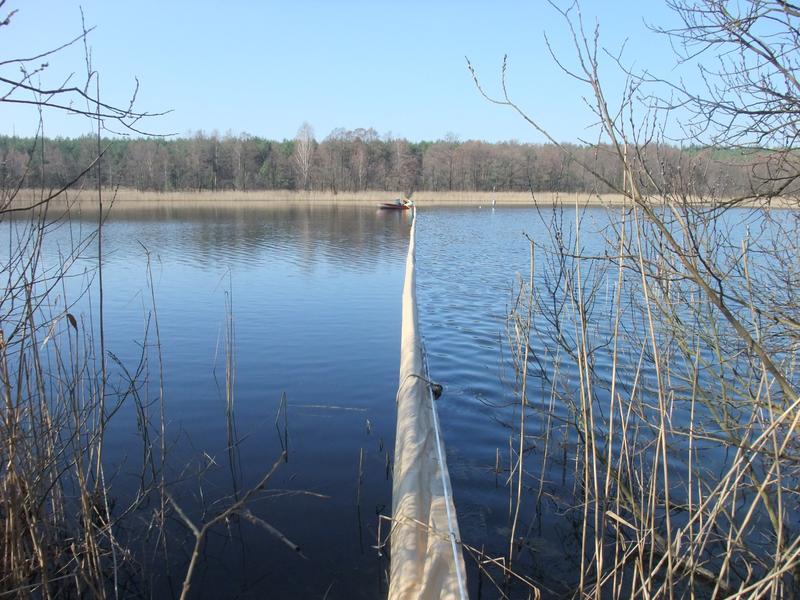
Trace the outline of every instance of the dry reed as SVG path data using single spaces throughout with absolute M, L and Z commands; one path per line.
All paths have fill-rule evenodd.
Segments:
M 261 190 L 255 191 L 182 191 L 162 192 L 140 191 L 129 188 L 108 189 L 108 196 L 113 199 L 115 210 L 163 206 L 178 207 L 184 206 L 197 208 L 231 206 L 241 207 L 276 206 L 292 206 L 298 204 L 312 204 L 371 205 L 404 197 L 402 192 L 380 190 L 334 194 L 328 191 Z M 615 194 L 602 194 L 538 192 L 469 192 L 417 191 L 411 197 L 420 206 L 457 205 L 491 207 L 495 202 L 498 206 L 509 205 L 543 206 L 584 204 L 588 206 L 613 206 L 625 204 L 624 196 Z M 58 196 L 52 204 L 57 207 L 67 203 L 83 210 L 91 210 L 96 207 L 96 201 L 91 193 L 79 190 L 72 190 Z M 15 201 L 18 207 L 25 207 L 37 203 L 42 194 L 39 190 L 21 190 Z
M 328 206 L 332 204 L 345 206 L 374 205 L 403 197 L 403 192 L 374 190 L 334 194 L 328 191 L 261 190 L 251 191 L 175 191 L 167 192 L 141 191 L 129 188 L 108 188 L 108 203 L 113 204 L 115 211 L 170 208 L 174 209 L 213 210 L 226 207 L 245 208 L 290 208 L 299 205 L 315 205 Z M 605 193 L 601 194 L 557 192 L 469 192 L 419 191 L 413 194 L 413 201 L 420 207 L 457 206 L 489 208 L 493 206 L 522 206 L 544 208 L 555 206 L 568 207 L 577 205 L 587 207 L 625 207 L 634 204 L 626 195 L 619 193 Z M 96 195 L 84 190 L 67 190 L 53 197 L 49 202 L 56 211 L 70 205 L 75 210 L 92 213 L 97 210 Z M 15 198 L 14 210 L 24 210 L 41 202 L 41 190 L 21 189 Z M 712 207 L 726 204 L 729 200 L 721 199 L 713 201 L 702 197 L 686 199 L 687 204 L 696 207 Z M 773 208 L 798 209 L 797 201 L 788 197 L 770 198 L 769 205 Z M 759 199 L 750 199 L 737 202 L 741 206 L 759 207 L 764 203 Z
M 777 277 L 791 282 L 798 276 L 796 223 L 762 211 L 750 214 L 751 225 L 762 229 L 738 243 L 721 215 L 710 216 L 685 207 L 675 212 L 615 211 L 609 213 L 604 256 L 582 252 L 582 209 L 575 207 L 575 222 L 564 221 L 561 209 L 552 210 L 548 238 L 530 242 L 544 258 L 520 285 L 509 319 L 509 339 L 518 376 L 520 408 L 514 433 L 510 439 L 513 505 L 540 508 L 549 459 L 557 452 L 553 440 L 568 439 L 575 465 L 573 501 L 558 508 L 579 528 L 580 569 L 571 583 L 576 596 L 600 598 L 790 598 L 800 592 L 800 493 L 800 457 L 797 352 L 800 347 L 795 307 L 784 303 L 793 291 L 769 289 Z M 721 288 L 730 305 L 728 317 L 691 277 L 680 260 L 698 261 L 708 273 L 726 273 Z M 537 435 L 537 451 L 527 457 L 527 469 L 535 481 L 519 484 L 526 437 L 526 413 L 547 426 Z M 520 573 L 514 554 L 526 546 L 531 530 L 522 536 L 517 530 L 518 511 L 513 511 L 508 566 Z M 551 393 L 546 402 L 532 404 L 526 399 L 530 376 Z M 661 232 L 666 229 L 690 245 L 668 247 Z M 557 417 L 565 409 L 572 418 Z
M 253 488 L 242 490 L 235 416 L 235 336 L 232 303 L 226 302 L 224 391 L 228 457 L 233 494 L 212 501 L 217 510 L 198 526 L 173 497 L 193 481 L 182 476 L 177 484 L 169 482 L 167 431 L 165 418 L 164 371 L 156 299 L 148 252 L 147 283 L 153 305 L 145 318 L 145 334 L 139 355 L 132 364 L 123 362 L 103 344 L 102 312 L 96 303 L 101 289 L 90 284 L 93 274 L 86 274 L 83 285 L 70 284 L 71 267 L 93 247 L 99 249 L 106 212 L 98 211 L 98 225 L 88 231 L 75 229 L 72 248 L 61 248 L 59 257 L 45 250 L 47 236 L 54 227 L 71 227 L 69 219 L 48 201 L 27 212 L 17 212 L 12 219 L 0 210 L 0 221 L 9 231 L 9 248 L 2 269 L 6 282 L 0 305 L 0 596 L 59 598 L 81 597 L 114 598 L 143 594 L 157 581 L 156 565 L 163 566 L 169 547 L 180 547 L 183 537 L 167 524 L 175 516 L 194 536 L 194 549 L 183 566 L 183 597 L 188 593 L 207 532 L 232 518 L 246 519 L 299 554 L 299 549 L 271 525 L 248 510 L 248 501 L 257 498 L 287 454 L 285 448 L 273 467 Z M 137 488 L 129 494 L 111 493 L 115 481 L 103 452 L 111 421 L 126 406 L 133 408 L 138 428 Z M 151 381 L 150 360 L 158 363 L 157 381 Z M 158 390 L 155 402 L 148 397 L 151 384 Z M 285 416 L 282 443 L 289 443 Z M 2 206 L 14 205 L 13 199 L 6 195 Z

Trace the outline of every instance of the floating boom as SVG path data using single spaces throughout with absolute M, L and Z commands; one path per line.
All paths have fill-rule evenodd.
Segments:
M 415 287 L 415 244 L 416 212 L 414 208 L 406 266 L 402 302 L 402 324 L 400 378 L 397 396 L 397 422 L 393 479 L 389 600 L 411 600 L 466 599 L 466 580 L 460 537 L 443 443 L 423 346 L 419 333 Z

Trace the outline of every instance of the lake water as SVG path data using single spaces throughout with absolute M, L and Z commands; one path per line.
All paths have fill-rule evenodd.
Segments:
M 105 229 L 107 252 L 106 280 L 110 349 L 123 355 L 142 334 L 145 261 L 143 246 L 150 250 L 165 369 L 168 428 L 174 436 L 173 466 L 194 460 L 195 469 L 212 467 L 203 477 L 206 495 L 221 496 L 232 491 L 225 412 L 226 301 L 234 324 L 234 410 L 237 435 L 239 487 L 249 488 L 271 467 L 282 448 L 275 422 L 282 394 L 286 394 L 289 458 L 269 484 L 271 499 L 257 502 L 252 512 L 276 527 L 303 549 L 305 561 L 252 525 L 242 525 L 228 537 L 221 535 L 211 538 L 204 563 L 194 584 L 202 597 L 262 597 L 268 588 L 270 597 L 322 597 L 330 587 L 329 597 L 369 598 L 381 595 L 383 565 L 375 549 L 379 514 L 389 514 L 392 487 L 386 471 L 394 441 L 394 407 L 399 361 L 400 295 L 409 228 L 407 215 L 360 208 L 304 207 L 269 210 L 199 210 L 166 215 L 121 213 Z M 197 514 L 198 485 L 183 485 L 183 502 Z M 127 453 L 122 434 L 113 448 L 120 459 Z M 359 463 L 362 457 L 362 485 L 359 493 Z
M 163 358 L 170 483 L 176 500 L 194 520 L 215 512 L 215 501 L 255 484 L 270 468 L 282 450 L 284 421 L 288 432 L 288 457 L 251 510 L 301 547 L 304 559 L 255 526 L 237 521 L 218 527 L 210 537 L 192 586 L 197 598 L 373 598 L 385 596 L 387 559 L 376 551 L 381 515 L 389 515 L 400 338 L 400 301 L 411 214 L 404 211 L 380 211 L 368 206 L 297 205 L 274 207 L 171 207 L 115 210 L 104 227 L 105 324 L 108 350 L 132 371 L 144 355 L 150 380 L 139 392 L 149 403 L 158 397 L 158 370 L 151 293 L 147 280 L 149 255 Z M 438 405 L 463 542 L 499 556 L 507 550 L 509 525 L 508 446 L 515 399 L 513 373 L 505 341 L 506 319 L 518 273 L 528 276 L 530 235 L 544 235 L 541 214 L 527 208 L 429 208 L 418 214 L 417 253 L 419 314 L 433 379 L 445 386 Z M 560 518 L 555 500 L 542 513 L 525 506 L 521 519 L 529 533 L 524 568 L 547 589 L 558 590 L 562 579 L 574 581 L 579 564 L 579 534 L 572 520 Z M 111 492 L 121 499 L 135 489 L 141 452 L 136 411 L 128 402 L 114 418 L 105 457 L 115 477 Z M 95 264 L 92 247 L 75 266 L 66 296 L 78 302 L 71 310 L 86 321 L 97 312 Z M 163 562 L 153 584 L 157 596 L 176 594 L 191 546 L 187 543 Z M 56 227 L 49 235 L 45 253 L 52 257 L 92 228 L 92 216 Z M 547 474 L 552 498 L 572 486 L 566 460 L 555 460 Z M 233 368 L 232 422 L 237 442 L 231 452 L 225 380 L 229 351 Z M 479 583 L 473 560 L 467 559 L 471 596 L 477 597 Z M 589 232 L 604 223 L 604 211 L 586 211 Z M 541 390 L 531 401 L 545 404 L 548 390 Z M 89 284 L 94 292 L 79 299 L 76 292 Z M 281 412 L 281 395 L 286 394 L 286 418 Z M 567 418 L 565 408 L 556 407 L 556 416 Z M 495 469 L 498 454 L 503 465 L 499 474 Z

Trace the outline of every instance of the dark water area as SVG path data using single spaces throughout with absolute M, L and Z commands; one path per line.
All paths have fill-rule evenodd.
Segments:
M 230 302 L 234 328 L 234 406 L 237 435 L 239 488 L 249 488 L 268 470 L 282 449 L 275 423 L 282 393 L 287 397 L 289 458 L 267 487 L 272 497 L 253 506 L 253 513 L 276 527 L 302 548 L 306 561 L 252 525 L 240 525 L 228 539 L 224 530 L 209 541 L 205 561 L 194 584 L 198 597 L 264 597 L 322 597 L 330 587 L 332 597 L 371 598 L 381 594 L 381 562 L 373 548 L 377 535 L 377 516 L 391 504 L 391 484 L 386 475 L 386 455 L 393 449 L 393 404 L 399 363 L 400 291 L 409 224 L 400 215 L 353 209 L 282 208 L 275 211 L 219 211 L 184 214 L 164 221 L 122 214 L 106 228 L 109 252 L 107 289 L 121 292 L 110 294 L 107 320 L 125 319 L 132 341 L 142 314 L 134 297 L 141 289 L 125 287 L 133 274 L 145 272 L 139 242 L 153 252 L 154 278 L 165 364 L 168 428 L 182 430 L 172 462 L 179 465 L 203 455 L 211 496 L 230 493 L 233 483 L 227 467 L 228 458 L 224 392 L 219 387 L 225 379 L 225 301 Z M 185 485 L 183 502 L 191 507 L 198 499 L 198 486 Z M 363 450 L 363 485 L 358 494 L 358 465 Z M 121 458 L 126 449 L 123 441 L 115 450 Z
M 405 211 L 380 211 L 368 206 L 300 206 L 114 210 L 103 228 L 106 347 L 131 373 L 142 360 L 149 379 L 138 391 L 155 412 L 159 389 L 154 317 L 157 313 L 163 362 L 168 449 L 168 477 L 175 500 L 197 524 L 269 471 L 284 446 L 281 395 L 287 399 L 288 456 L 250 511 L 279 529 L 303 550 L 304 559 L 251 523 L 234 520 L 217 527 L 210 536 L 191 588 L 195 598 L 377 598 L 386 596 L 387 558 L 376 551 L 379 526 L 385 538 L 389 526 L 378 518 L 391 512 L 390 468 L 393 449 L 400 338 L 400 300 L 411 215 Z M 431 208 L 418 212 L 417 275 L 419 314 L 432 378 L 445 387 L 438 407 L 463 542 L 498 556 L 507 551 L 509 528 L 509 437 L 515 413 L 514 375 L 506 342 L 506 321 L 518 278 L 529 276 L 530 237 L 546 239 L 542 215 L 528 208 Z M 558 497 L 573 490 L 572 473 L 566 456 L 552 462 L 545 476 L 551 502 L 538 512 L 526 505 L 520 516 L 528 535 L 524 566 L 545 592 L 575 578 L 579 563 L 579 530 L 558 512 Z M 113 475 L 111 492 L 123 506 L 125 497 L 135 493 L 142 455 L 137 409 L 128 402 L 114 415 L 104 457 Z M 76 303 L 69 310 L 97 332 L 97 276 L 94 244 L 74 266 L 64 296 Z M 191 548 L 190 537 L 176 519 L 169 528 L 188 540 L 158 564 L 152 584 L 157 598 L 177 595 Z M 92 229 L 95 217 L 88 214 L 53 228 L 46 241 L 45 261 L 53 261 Z M 583 212 L 583 250 L 598 253 L 609 215 L 598 208 Z M 531 402 L 544 413 L 550 390 L 531 391 Z M 479 582 L 473 560 L 467 558 L 471 596 L 477 597 Z M 232 364 L 232 400 L 226 392 L 226 362 Z M 567 407 L 556 406 L 554 416 L 568 420 Z M 531 433 L 544 431 L 532 411 Z M 124 388 L 116 361 L 112 379 Z M 597 319 L 597 328 L 610 328 L 610 319 Z M 613 292 L 613 282 L 602 293 L 604 303 Z M 14 237 L 12 226 L 7 225 L 5 245 Z M 148 257 L 154 286 L 148 288 Z M 497 597 L 483 586 L 484 597 Z M 498 455 L 504 469 L 495 470 Z
M 626 346 L 632 339 L 647 340 L 648 327 L 636 278 L 623 285 L 623 304 L 631 303 L 621 326 L 627 337 L 622 337 L 616 374 L 612 378 L 611 345 L 603 342 L 613 338 L 617 269 L 605 258 L 624 212 L 597 208 L 543 212 L 531 209 L 463 209 L 422 211 L 418 222 L 417 279 L 421 327 L 427 346 L 432 377 L 445 387 L 438 408 L 447 443 L 448 462 L 463 541 L 490 556 L 507 556 L 512 522 L 512 486 L 508 485 L 518 443 L 519 397 L 510 352 L 508 317 L 518 296 L 519 282 L 530 278 L 531 242 L 535 245 L 534 293 L 548 312 L 564 309 L 567 344 L 577 348 L 577 325 L 570 322 L 569 295 L 564 288 L 552 297 L 547 296 L 555 273 L 552 251 L 556 223 L 564 236 L 565 252 L 583 255 L 580 267 L 587 293 L 592 290 L 587 336 L 597 344 L 594 367 L 598 385 L 594 388 L 596 414 L 607 415 L 610 395 L 606 384 L 614 378 L 625 397 L 638 385 L 636 396 L 655 406 L 656 374 L 652 362 L 642 360 L 650 345 Z M 577 427 L 573 404 L 578 402 L 580 378 L 575 360 L 558 351 L 552 337 L 553 326 L 537 312 L 530 344 L 531 357 L 527 396 L 525 458 L 526 477 L 516 536 L 525 541 L 517 548 L 515 569 L 531 579 L 546 598 L 571 597 L 581 571 L 582 519 Z M 774 269 L 785 232 L 795 228 L 796 212 L 776 210 L 767 215 L 757 210 L 733 209 L 706 225 L 714 230 L 720 251 L 731 257 L 728 274 L 741 267 L 741 247 L 747 243 L 753 272 Z M 668 415 L 677 431 L 690 426 L 690 404 L 679 400 L 690 395 L 680 360 L 668 376 L 672 399 Z M 694 449 L 712 482 L 730 463 L 733 454 L 729 445 L 712 441 L 698 441 Z M 681 457 L 686 451 L 685 438 L 676 437 L 670 469 L 672 502 L 686 502 L 687 465 Z M 474 557 L 467 559 L 472 597 L 500 597 L 499 591 L 476 569 Z M 694 420 L 697 429 L 724 438 L 705 406 L 696 406 Z M 715 393 L 714 372 L 719 359 L 708 349 L 702 351 L 711 375 L 698 381 L 713 398 Z M 770 542 L 755 538 L 770 529 L 763 513 L 754 522 L 751 544 L 767 554 Z M 550 384 L 537 375 L 535 365 L 542 365 L 562 387 L 555 402 Z M 685 334 L 709 326 L 686 315 Z M 525 585 L 502 589 L 512 597 L 528 597 Z M 669 337 L 656 325 L 656 339 L 666 349 Z M 714 324 L 720 335 L 726 335 L 727 324 L 721 318 Z M 612 448 L 616 456 L 621 451 L 616 439 Z M 597 419 L 595 432 L 604 422 L 605 416 Z M 540 479 L 542 502 L 536 502 Z M 682 527 L 680 513 L 672 521 Z M 786 520 L 797 526 L 797 519 L 790 515 Z
M 428 352 L 431 376 L 445 387 L 438 407 L 447 445 L 447 458 L 463 542 L 496 558 L 506 554 L 510 530 L 509 439 L 516 424 L 518 403 L 507 335 L 507 320 L 522 278 L 530 278 L 530 238 L 542 242 L 550 237 L 545 226 L 548 216 L 531 209 L 463 209 L 425 211 L 419 215 L 417 239 L 418 297 L 421 327 Z M 529 538 L 531 545 L 521 572 L 546 585 L 573 580 L 579 564 L 579 546 L 575 548 L 575 531 L 570 529 L 570 522 L 549 511 Z M 530 435 L 543 432 L 545 422 L 537 417 L 544 414 L 550 389 L 532 389 L 528 395 L 534 409 L 528 431 Z M 553 490 L 570 489 L 572 476 L 562 463 L 550 468 L 546 478 L 554 483 Z M 585 231 L 597 233 L 606 223 L 606 212 L 599 210 L 583 213 Z M 466 558 L 471 597 L 478 597 L 479 575 L 474 558 Z M 520 516 L 526 530 L 533 523 L 533 497 Z M 480 590 L 484 598 L 500 597 L 498 590 L 484 578 Z M 595 235 L 586 237 L 584 249 L 589 253 L 594 252 L 602 240 Z M 561 420 L 569 417 L 566 406 L 556 406 L 555 413 Z M 534 350 L 544 352 L 543 339 L 531 339 Z M 575 212 L 566 211 L 567 228 Z M 523 588 L 516 590 L 520 597 L 527 597 Z
M 322 597 L 373 598 L 383 595 L 381 576 L 386 566 L 375 549 L 379 514 L 390 514 L 391 486 L 386 469 L 394 445 L 395 399 L 399 368 L 400 300 L 410 223 L 408 213 L 380 212 L 373 208 L 297 206 L 272 209 L 114 210 L 103 227 L 105 346 L 131 374 L 145 357 L 148 380 L 138 392 L 157 419 L 158 367 L 154 314 L 158 317 L 163 364 L 168 453 L 168 479 L 175 500 L 197 524 L 226 504 L 228 496 L 254 485 L 271 467 L 282 450 L 284 421 L 288 424 L 289 459 L 281 465 L 250 512 L 276 527 L 303 550 L 304 560 L 256 526 L 242 522 L 219 525 L 210 536 L 193 582 L 193 598 L 248 597 Z M 105 449 L 112 495 L 121 507 L 136 492 L 143 455 L 137 410 L 129 398 L 112 418 Z M 72 268 L 64 289 L 53 291 L 53 314 L 63 310 L 65 296 L 79 321 L 98 335 L 96 245 L 92 241 Z M 43 263 L 53 265 L 93 229 L 97 216 L 91 214 L 52 226 L 45 239 Z M 191 548 L 189 533 L 175 520 L 170 531 L 188 542 L 173 550 L 168 561 L 156 561 L 155 596 L 176 596 Z M 230 454 L 226 413 L 226 355 L 233 348 L 233 422 L 238 443 Z M 117 362 L 109 360 L 112 388 L 126 389 Z M 283 393 L 287 403 L 287 418 L 280 417 L 280 436 L 275 423 Z M 153 310 L 147 275 L 148 252 L 157 314 Z M 7 223 L 4 236 L 13 239 L 23 223 Z M 233 344 L 227 344 L 228 318 L 233 322 Z M 363 458 L 359 492 L 359 461 Z

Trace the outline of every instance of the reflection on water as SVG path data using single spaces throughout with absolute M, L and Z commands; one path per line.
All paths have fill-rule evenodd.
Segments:
M 575 249 L 575 237 L 571 235 L 575 211 L 553 211 L 553 216 L 529 209 L 484 210 L 463 208 L 425 211 L 418 222 L 417 277 L 420 322 L 427 346 L 432 377 L 445 386 L 438 407 L 447 445 L 447 456 L 463 542 L 500 557 L 508 552 L 514 502 L 508 480 L 516 456 L 509 443 L 518 444 L 519 419 L 515 375 L 505 336 L 507 316 L 515 299 L 514 284 L 520 275 L 528 279 L 531 259 L 527 235 L 538 243 L 534 290 L 543 305 L 564 313 L 558 332 L 572 350 L 577 349 L 579 328 L 569 311 L 570 295 L 564 284 L 550 295 L 547 290 L 557 284 L 560 258 L 554 256 L 553 237 L 546 227 L 552 218 L 562 221 L 567 256 Z M 574 408 L 581 394 L 576 358 L 565 351 L 555 360 L 554 325 L 537 312 L 530 347 L 530 368 L 526 395 L 531 409 L 526 411 L 525 480 L 516 544 L 516 568 L 537 583 L 545 597 L 570 597 L 581 571 L 582 537 L 581 483 L 576 478 L 582 459 L 576 456 L 578 436 Z M 601 270 L 610 261 L 582 259 L 580 273 L 592 295 L 586 326 L 595 374 L 592 391 L 598 416 L 592 423 L 600 437 L 608 415 L 611 368 L 609 344 L 614 321 L 612 309 L 617 273 Z M 636 381 L 636 401 L 654 405 L 656 377 L 653 360 L 642 360 L 642 344 L 635 344 L 638 332 L 648 332 L 645 311 L 637 311 L 642 296 L 630 280 L 623 289 L 621 302 L 632 309 L 625 311 L 616 373 L 617 391 L 627 400 Z M 761 214 L 731 211 L 730 222 L 713 223 L 725 234 L 725 243 L 736 251 L 747 236 L 763 239 L 766 245 L 776 238 L 775 223 L 766 222 Z M 680 364 L 669 370 L 670 407 L 669 418 L 677 431 L 688 426 L 690 407 L 701 432 L 712 409 L 681 401 L 688 396 Z M 580 255 L 602 257 L 604 236 L 615 213 L 598 208 L 581 211 Z M 670 499 L 685 504 L 687 468 L 679 456 L 686 450 L 684 435 L 671 437 Z M 708 469 L 710 482 L 731 460 L 725 444 L 696 442 L 694 449 Z M 469 561 L 472 593 L 477 593 L 477 568 Z M 557 393 L 552 393 L 549 381 L 539 375 L 539 364 L 557 384 Z M 637 431 L 637 442 L 646 447 L 651 431 Z M 767 516 L 763 513 L 752 530 L 760 535 Z M 712 382 L 700 377 L 699 382 L 714 399 Z M 536 506 L 537 488 L 541 479 L 542 505 Z M 522 585 L 510 597 L 528 597 Z M 611 448 L 617 457 L 620 453 L 618 437 Z M 555 425 L 551 430 L 545 426 L 550 412 Z M 766 557 L 770 542 L 759 542 Z M 694 325 L 689 319 L 681 321 L 687 330 Z M 570 271 L 569 257 L 563 272 Z
M 504 423 L 511 423 L 514 377 L 505 337 L 507 315 L 513 298 L 513 288 L 520 276 L 528 277 L 530 265 L 529 243 L 524 233 L 535 237 L 543 235 L 542 220 L 535 210 L 518 209 L 486 210 L 464 208 L 424 212 L 418 223 L 417 264 L 421 329 L 427 346 L 432 377 L 445 388 L 438 405 L 447 446 L 447 456 L 462 538 L 467 543 L 480 548 L 485 544 L 487 552 L 502 556 L 507 546 L 509 496 L 505 481 L 508 472 L 494 473 L 498 450 L 503 468 L 508 462 L 509 429 Z M 552 557 L 560 554 L 551 545 L 558 535 L 553 526 L 540 549 Z M 477 573 L 472 561 L 467 560 L 473 596 L 476 592 Z M 545 394 L 531 393 L 531 402 L 542 402 Z M 531 432 L 539 426 L 532 422 Z
M 157 371 L 146 263 L 150 255 L 165 372 L 165 394 L 171 458 L 169 475 L 177 500 L 198 522 L 214 501 L 258 481 L 279 455 L 284 440 L 275 426 L 281 395 L 286 392 L 289 458 L 269 484 L 269 496 L 251 509 L 301 547 L 307 561 L 248 523 L 232 523 L 210 537 L 193 586 L 197 597 L 370 598 L 385 596 L 385 560 L 375 552 L 379 514 L 389 514 L 391 504 L 390 463 L 393 448 L 400 331 L 400 296 L 411 214 L 362 206 L 296 205 L 276 207 L 151 207 L 113 212 L 104 229 L 105 303 L 107 347 L 128 367 L 145 355 L 151 376 Z M 463 541 L 501 554 L 507 546 L 509 497 L 503 474 L 494 473 L 498 451 L 507 465 L 510 404 L 514 402 L 513 373 L 503 352 L 505 324 L 516 276 L 529 270 L 528 236 L 546 238 L 540 214 L 530 209 L 436 208 L 419 213 L 417 251 L 419 313 L 433 378 L 445 386 L 439 409 Z M 141 456 L 135 410 L 126 404 L 114 419 L 106 457 L 116 474 L 112 491 L 120 497 L 133 492 Z M 547 582 L 574 568 L 569 559 L 578 560 L 568 519 L 541 520 L 530 539 L 533 567 L 551 571 L 531 575 Z M 230 304 L 235 334 L 233 405 L 239 443 L 230 452 L 226 422 L 226 304 Z M 44 256 L 52 262 L 91 230 L 96 216 L 87 214 L 52 230 Z M 96 283 L 91 249 L 63 293 L 78 304 L 72 311 L 87 318 L 96 314 L 96 294 L 79 297 L 82 286 Z M 168 598 L 177 590 L 189 549 L 172 555 L 156 584 L 158 594 Z M 592 234 L 605 224 L 603 211 L 587 210 L 583 230 L 587 253 L 592 253 Z M 571 485 L 560 460 L 545 475 L 556 490 Z M 154 378 L 139 392 L 149 402 L 158 396 L 158 382 Z M 529 398 L 542 407 L 550 393 L 540 389 Z M 557 406 L 555 417 L 567 418 L 566 407 Z M 363 471 L 359 490 L 359 457 L 363 454 Z M 530 432 L 543 429 L 533 416 Z M 469 585 L 476 591 L 474 570 Z
M 318 597 L 371 598 L 381 595 L 384 566 L 374 550 L 379 513 L 387 514 L 392 494 L 386 468 L 394 445 L 394 403 L 398 374 L 402 277 L 409 230 L 408 215 L 368 207 L 306 206 L 292 207 L 113 211 L 103 230 L 106 346 L 132 373 L 143 356 L 152 379 L 138 391 L 147 404 L 158 397 L 157 360 L 150 293 L 147 287 L 147 259 L 150 255 L 165 374 L 165 393 L 172 489 L 176 499 L 196 522 L 215 510 L 213 502 L 258 481 L 278 457 L 282 444 L 274 423 L 282 393 L 287 396 L 289 459 L 270 482 L 268 496 L 251 507 L 254 514 L 275 526 L 302 548 L 306 561 L 250 523 L 229 523 L 210 536 L 193 585 L 193 598 L 235 597 Z M 142 454 L 137 413 L 128 402 L 112 420 L 105 457 L 113 473 L 112 495 L 121 507 L 137 488 Z M 97 304 L 94 245 L 90 247 L 63 291 L 76 315 L 96 325 Z M 97 216 L 88 213 L 51 229 L 44 260 L 52 264 L 93 228 Z M 226 303 L 230 303 L 235 332 L 233 405 L 239 444 L 229 453 L 226 420 Z M 156 584 L 157 594 L 169 598 L 178 588 L 189 550 L 173 551 Z M 113 387 L 124 390 L 124 379 L 112 360 Z M 356 506 L 359 456 L 363 453 L 360 507 Z M 92 295 L 78 293 L 91 283 Z

